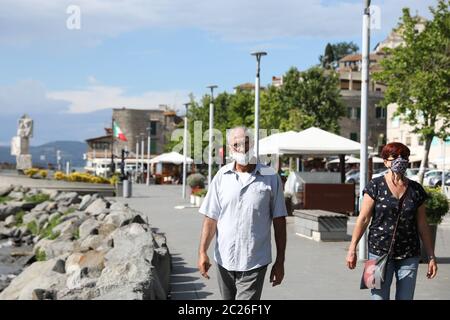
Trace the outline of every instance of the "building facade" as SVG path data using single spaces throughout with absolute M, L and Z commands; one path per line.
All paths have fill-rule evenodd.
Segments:
M 398 104 L 389 104 L 387 108 L 387 138 L 388 142 L 399 142 L 405 144 L 411 151 L 410 161 L 414 167 L 419 167 L 424 153 L 424 142 L 419 135 L 413 132 L 413 127 L 402 121 L 400 117 L 394 115 L 398 107 Z M 429 160 L 429 167 L 436 167 L 441 169 L 444 165 L 446 169 L 450 169 L 450 140 L 449 138 L 445 144 L 441 140 L 435 137 L 432 142 L 430 149 L 428 160 Z M 438 128 L 442 122 L 442 119 L 435 124 Z
M 112 149 L 115 158 L 120 158 L 122 150 L 128 151 L 128 158 L 136 157 L 136 145 L 139 144 L 138 149 L 140 157 L 142 154 L 142 144 L 144 145 L 143 152 L 146 159 L 148 152 L 148 137 L 150 133 L 150 157 L 153 157 L 164 152 L 164 147 L 170 140 L 171 134 L 173 131 L 182 120 L 174 111 L 165 106 L 161 106 L 157 109 L 148 109 L 148 110 L 124 108 L 116 108 L 112 110 L 112 118 L 122 131 L 127 141 L 122 141 L 116 138 L 112 138 L 112 128 L 105 128 L 105 134 L 106 135 L 86 140 L 88 145 L 87 160 L 102 158 L 110 159 Z

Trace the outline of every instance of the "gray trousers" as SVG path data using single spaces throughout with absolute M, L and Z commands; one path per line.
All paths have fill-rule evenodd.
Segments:
M 247 271 L 229 271 L 219 265 L 217 269 L 219 287 L 223 300 L 260 300 L 262 292 L 267 266 L 262 267 Z

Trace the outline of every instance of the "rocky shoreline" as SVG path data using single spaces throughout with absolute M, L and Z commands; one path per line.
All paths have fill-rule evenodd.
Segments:
M 170 256 L 165 237 L 154 232 L 149 224 L 140 213 L 123 204 L 105 199 L 97 194 L 81 196 L 74 192 L 69 193 L 43 189 L 31 189 L 19 186 L 0 188 L 0 300 L 7 299 L 112 299 L 165 299 L 169 296 Z

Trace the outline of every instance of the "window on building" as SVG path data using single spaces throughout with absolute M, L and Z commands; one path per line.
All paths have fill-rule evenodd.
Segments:
M 406 138 L 406 144 L 407 146 L 411 146 L 411 138 L 412 137 L 408 136 Z
M 361 115 L 361 109 L 359 108 L 355 108 L 356 110 L 356 118 L 359 119 L 360 119 Z
M 352 132 L 351 134 L 350 132 L 350 139 L 354 141 L 358 141 L 358 134 L 356 132 Z
M 382 107 L 376 107 L 376 118 L 379 119 L 385 119 L 386 117 L 386 109 Z
M 157 121 L 152 121 L 150 122 L 151 134 L 152 136 L 157 135 Z

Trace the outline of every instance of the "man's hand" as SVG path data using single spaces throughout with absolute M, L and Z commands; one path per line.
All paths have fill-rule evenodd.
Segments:
M 432 279 L 436 276 L 438 267 L 435 259 L 431 259 L 428 264 L 428 268 L 427 277 L 428 279 Z
M 209 259 L 209 258 L 206 253 L 204 253 L 199 255 L 198 266 L 199 270 L 201 274 L 204 278 L 208 279 L 210 278 L 207 272 L 211 266 Z
M 284 277 L 284 263 L 282 262 L 278 262 L 276 261 L 273 266 L 271 270 L 270 279 L 271 284 L 272 282 L 272 286 L 275 286 L 280 285 Z

